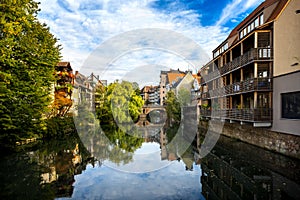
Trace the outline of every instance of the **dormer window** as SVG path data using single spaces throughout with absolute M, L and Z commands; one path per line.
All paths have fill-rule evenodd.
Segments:
M 214 55 L 214 58 L 221 54 L 228 49 L 228 43 L 227 42 L 222 46 L 215 52 L 214 51 L 213 57 Z
M 262 13 L 261 15 L 256 18 L 250 23 L 240 31 L 239 36 L 240 40 L 241 39 L 251 32 L 255 28 L 263 24 L 264 22 L 264 18 Z

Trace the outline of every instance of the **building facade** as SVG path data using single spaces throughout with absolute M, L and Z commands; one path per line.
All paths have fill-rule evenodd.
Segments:
M 160 78 L 159 93 L 160 105 L 164 105 L 165 103 L 167 93 L 172 87 L 177 82 L 186 75 L 186 72 L 180 71 L 179 69 L 177 70 L 170 69 L 169 71 L 161 71 Z
M 154 86 L 150 85 L 152 86 L 144 86 L 141 90 L 141 95 L 146 105 L 151 104 L 151 105 L 155 105 L 159 104 L 159 88 L 158 86 Z
M 77 106 L 84 103 L 90 109 L 88 110 L 94 111 L 96 107 L 99 107 L 101 103 L 98 99 L 99 95 L 103 95 L 104 94 L 99 91 L 103 87 L 105 87 L 106 81 L 101 81 L 98 76 L 97 76 L 92 73 L 88 76 L 86 76 L 77 71 L 75 73 L 74 85 L 73 92 L 73 96 L 72 94 L 74 104 L 73 109 L 72 108 L 73 113 L 77 114 Z
M 69 111 L 73 104 L 72 97 L 73 88 L 74 82 L 74 77 L 73 70 L 71 66 L 70 62 L 58 62 L 55 68 L 55 76 L 56 80 L 53 85 L 54 92 L 53 104 L 52 102 L 51 109 L 52 109 L 48 117 L 53 116 L 65 116 Z
M 273 121 L 272 130 L 280 132 L 295 134 L 300 135 L 300 62 L 300 10 L 300 2 L 296 0 L 288 1 L 277 19 L 274 23 L 274 62 L 273 85 Z
M 296 99 L 300 89 L 300 85 L 295 85 L 292 89 L 288 90 L 278 87 L 282 81 L 283 76 L 288 76 L 291 83 L 299 82 L 299 65 L 295 64 L 299 58 L 299 20 L 299 1 L 295 0 L 266 0 L 260 5 L 237 26 L 231 32 L 225 41 L 222 42 L 213 52 L 213 59 L 201 69 L 200 73 L 202 77 L 201 82 L 201 112 L 202 116 L 206 116 L 226 120 L 252 123 L 254 127 L 271 127 L 273 124 L 273 129 L 283 131 L 278 127 L 283 127 L 283 123 L 289 124 L 293 124 L 293 129 L 286 131 L 290 133 L 295 133 L 296 129 L 296 123 L 284 121 L 280 105 L 281 100 L 277 97 L 283 92 L 288 91 L 292 92 Z

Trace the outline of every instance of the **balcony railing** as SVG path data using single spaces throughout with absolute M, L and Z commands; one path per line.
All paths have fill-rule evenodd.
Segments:
M 213 110 L 209 110 L 201 109 L 200 111 L 200 115 L 204 117 L 215 118 L 224 119 L 235 120 L 253 122 L 271 122 L 272 120 L 272 109 L 268 108 L 264 108 L 250 109 L 246 108 L 248 109 L 233 109 Z
M 224 86 L 225 87 L 215 89 L 208 92 L 206 93 L 208 94 L 202 94 L 202 98 L 206 98 L 218 97 L 223 96 L 236 94 L 241 93 L 245 93 L 255 91 L 271 91 L 272 89 L 272 79 L 268 78 L 252 78 L 244 81 Z M 208 96 L 209 93 L 209 97 Z
M 218 68 L 220 69 L 209 73 L 210 74 L 204 75 L 202 76 L 204 82 L 208 82 L 213 79 L 214 79 L 230 72 L 236 69 L 253 61 L 258 60 L 268 60 L 272 59 L 272 48 L 268 48 L 270 47 L 266 48 L 253 48 L 249 50 L 249 51 L 227 63 L 224 66 L 220 67 Z

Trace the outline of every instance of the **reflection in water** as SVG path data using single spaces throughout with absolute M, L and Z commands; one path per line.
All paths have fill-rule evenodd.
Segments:
M 83 146 L 78 136 L 72 136 L 70 137 L 43 143 L 38 145 L 37 149 L 33 149 L 26 152 L 15 153 L 11 155 L 6 155 L 0 162 L 0 166 L 1 170 L 0 175 L 1 180 L 0 185 L 1 190 L 0 195 L 0 199 L 53 199 L 56 197 L 70 197 L 73 192 L 74 175 L 82 173 L 89 161 L 89 154 Z
M 184 141 L 190 134 L 182 132 L 177 133 L 180 127 L 174 126 L 168 129 L 162 128 L 157 129 L 148 127 L 144 133 L 144 137 L 136 137 L 128 135 L 117 129 L 106 130 L 93 135 L 89 138 L 80 138 L 76 135 L 43 143 L 29 151 L 17 153 L 3 157 L 0 161 L 0 199 L 49 199 L 70 197 L 74 199 L 300 199 L 300 170 L 300 161 L 286 157 L 243 143 L 222 136 L 212 151 L 203 160 L 197 157 L 202 138 L 198 134 L 192 144 L 182 153 Z M 137 173 L 128 173 L 123 171 L 139 172 Z M 177 136 L 176 142 L 170 143 Z
M 227 138 L 221 137 L 218 143 L 211 152 L 201 161 L 202 177 L 201 175 L 202 193 L 206 199 L 279 199 L 300 199 L 300 187 L 299 183 L 300 177 L 300 161 L 289 158 L 243 143 Z

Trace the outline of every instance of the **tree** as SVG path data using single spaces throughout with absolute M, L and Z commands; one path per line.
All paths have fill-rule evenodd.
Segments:
M 174 92 L 170 91 L 167 94 L 166 105 L 167 115 L 169 120 L 175 122 L 175 123 L 179 123 L 181 119 L 181 108 L 180 104 L 175 95 Z
M 102 106 L 98 107 L 96 111 L 101 124 L 111 124 L 116 122 L 119 123 L 129 123 L 131 120 L 135 122 L 138 118 L 142 110 L 141 108 L 144 104 L 142 97 L 136 94 L 136 90 L 133 86 L 133 84 L 127 81 L 122 81 L 121 83 L 115 82 L 109 85 L 106 89 L 104 95 L 99 95 L 99 99 L 96 99 L 96 101 L 103 102 Z
M 57 40 L 50 32 L 46 25 L 37 21 L 38 4 L 32 0 L 8 0 L 6 1 L 1 1 L 0 8 L 0 105 L 0 139 L 5 139 L 13 141 L 20 138 L 31 137 L 39 130 L 45 127 L 43 119 L 43 114 L 45 113 L 50 102 L 51 85 L 54 80 L 54 68 L 60 57 L 60 47 L 56 44 Z

